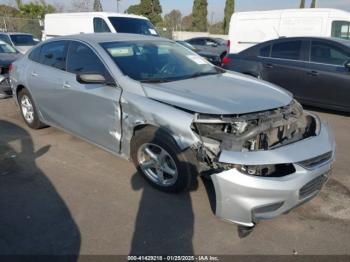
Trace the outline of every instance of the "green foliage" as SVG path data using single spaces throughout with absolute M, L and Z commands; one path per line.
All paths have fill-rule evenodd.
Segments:
M 41 1 L 30 2 L 26 4 L 21 3 L 21 1 L 18 2 L 20 2 L 19 9 L 21 16 L 25 18 L 30 18 L 43 19 L 46 13 L 54 13 L 56 10 L 54 6 L 45 2 L 45 0 L 39 0 Z
M 190 31 L 192 27 L 192 15 L 187 15 L 189 16 L 185 16 L 182 18 L 181 25 L 181 29 L 184 31 Z
M 165 15 L 164 17 L 164 21 L 163 25 L 168 28 L 175 29 L 176 29 L 181 26 L 182 17 L 182 13 L 178 10 L 172 10 L 170 13 Z
M 103 10 L 102 4 L 101 4 L 100 0 L 94 0 L 93 9 L 95 12 L 102 12 Z
M 312 0 L 312 2 L 310 8 L 316 8 L 316 0 Z
M 228 34 L 229 28 L 231 17 L 234 12 L 235 8 L 235 1 L 233 0 L 226 0 L 225 8 L 224 13 L 225 14 L 223 24 L 223 30 L 225 34 Z
M 300 3 L 300 8 L 305 8 L 305 0 L 301 0 Z
M 208 9 L 207 11 L 208 4 L 207 0 L 194 0 L 192 15 L 192 30 L 195 31 L 203 32 L 207 31 L 208 22 L 207 21 Z
M 129 6 L 129 7 L 126 11 L 126 13 L 140 15 L 142 15 L 146 17 L 155 25 L 160 24 L 162 21 L 161 12 L 162 14 L 162 8 L 159 0 L 141 0 L 140 4 L 134 5 Z
M 213 24 L 209 25 L 209 33 L 214 34 L 224 34 L 224 22 L 220 22 Z
M 10 17 L 15 17 L 19 16 L 20 12 L 15 8 L 10 6 L 4 5 L 0 5 L 0 12 L 1 16 Z

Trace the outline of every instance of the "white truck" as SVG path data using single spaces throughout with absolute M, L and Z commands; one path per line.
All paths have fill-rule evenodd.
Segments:
M 265 11 L 243 12 L 234 13 L 231 18 L 229 36 L 230 53 L 237 53 L 259 43 L 270 40 L 282 37 L 308 36 L 327 37 L 335 37 L 339 38 L 350 39 L 350 13 L 340 10 L 334 9 L 317 8 L 313 9 L 290 9 Z
M 44 30 L 42 38 L 43 41 L 54 37 L 61 36 L 84 33 L 100 33 L 104 32 L 121 33 L 128 33 L 158 36 L 158 33 L 151 22 L 146 17 L 134 15 L 116 13 L 100 12 L 82 12 L 78 13 L 58 13 L 45 15 Z

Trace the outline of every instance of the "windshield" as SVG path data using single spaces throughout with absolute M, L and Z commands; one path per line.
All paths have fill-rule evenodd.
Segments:
M 332 24 L 332 37 L 335 37 L 345 39 L 350 39 L 350 22 L 346 21 L 334 21 Z
M 150 35 L 159 36 L 158 32 L 155 29 L 153 25 L 149 20 L 136 18 L 124 17 L 109 17 L 109 19 L 116 31 L 116 32 L 123 33 L 130 33 L 135 34 Z
M 16 49 L 15 49 L 11 46 L 6 43 L 2 42 L 0 44 L 0 53 L 17 53 Z
M 203 58 L 192 52 L 188 49 L 176 43 L 164 41 L 140 41 L 138 42 L 120 42 L 106 43 L 102 44 L 103 48 L 106 50 L 113 60 L 123 73 L 133 79 L 143 82 L 163 82 L 174 81 L 183 79 L 197 77 L 212 74 L 218 74 L 223 72 L 211 64 Z
M 33 46 L 37 44 L 36 40 L 35 42 L 32 35 L 22 34 L 24 35 L 18 34 L 14 34 L 16 35 L 11 35 L 10 37 L 15 46 Z

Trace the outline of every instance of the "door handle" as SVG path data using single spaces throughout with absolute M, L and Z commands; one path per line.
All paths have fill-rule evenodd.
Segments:
M 313 71 L 309 71 L 307 74 L 311 76 L 317 76 L 318 74 L 318 72 L 316 71 L 311 70 Z
M 313 71 L 309 71 L 307 74 L 311 76 L 317 76 L 320 74 L 316 71 L 312 70 Z
M 31 72 L 31 76 L 36 77 L 40 76 L 39 75 L 39 74 L 35 72 Z
M 63 85 L 63 88 L 67 89 L 71 88 L 71 85 L 67 82 L 66 81 Z
M 270 69 L 272 69 L 274 67 L 273 64 L 271 64 L 267 63 L 269 64 L 264 64 L 264 67 Z

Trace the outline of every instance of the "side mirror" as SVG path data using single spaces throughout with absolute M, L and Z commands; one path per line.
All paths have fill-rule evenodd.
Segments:
M 79 83 L 88 84 L 107 84 L 107 81 L 106 79 L 103 75 L 99 74 L 87 73 L 85 74 L 78 74 L 77 76 L 77 80 Z

